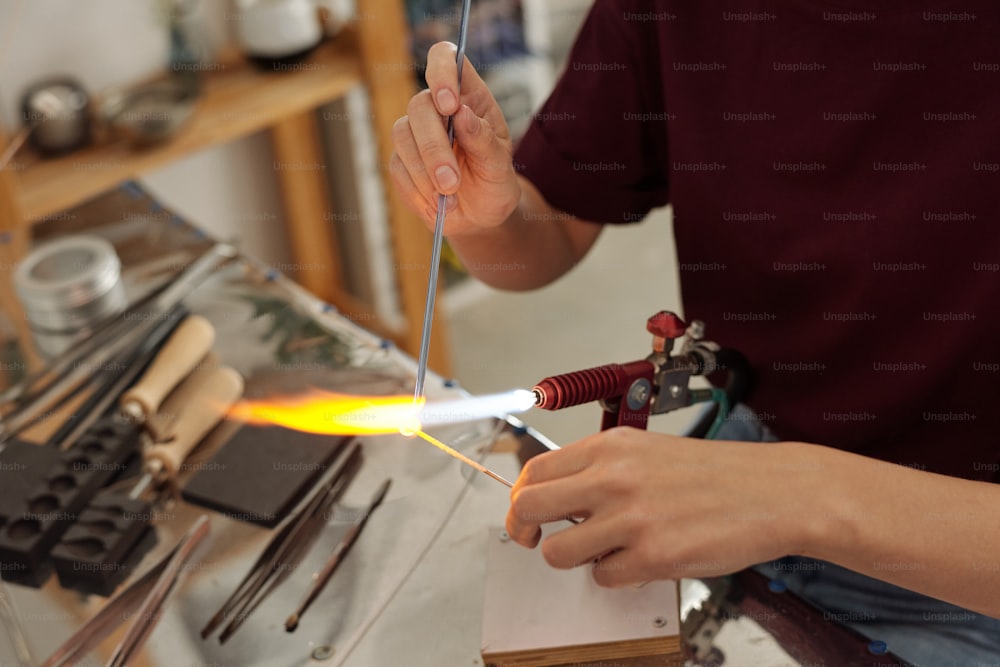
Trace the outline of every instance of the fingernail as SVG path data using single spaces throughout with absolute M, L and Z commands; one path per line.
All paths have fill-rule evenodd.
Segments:
M 456 104 L 456 97 L 449 89 L 445 88 L 438 91 L 436 95 L 436 99 L 440 111 L 445 111 L 451 110 Z
M 458 175 L 451 167 L 445 166 L 441 166 L 436 169 L 435 176 L 441 189 L 449 189 L 455 186 L 458 181 Z

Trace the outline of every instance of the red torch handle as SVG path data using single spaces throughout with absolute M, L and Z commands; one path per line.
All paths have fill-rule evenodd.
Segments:
M 549 410 L 556 410 L 597 400 L 621 399 L 640 377 L 652 381 L 654 367 L 649 361 L 641 360 L 622 364 L 610 364 L 545 378 L 533 388 L 537 406 Z M 627 423 L 641 428 L 645 428 L 645 417 L 648 413 L 648 397 L 638 407 L 618 406 L 614 415 L 606 415 L 602 428 Z
M 545 378 L 534 387 L 537 405 L 544 409 L 555 410 L 621 395 L 627 387 L 630 377 L 621 364 L 609 364 Z

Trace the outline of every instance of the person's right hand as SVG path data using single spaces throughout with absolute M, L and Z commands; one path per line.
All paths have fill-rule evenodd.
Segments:
M 440 41 L 429 50 L 426 77 L 430 89 L 421 91 L 410 100 L 407 115 L 397 120 L 393 128 L 394 153 L 391 158 L 390 169 L 395 185 L 409 207 L 433 229 L 437 209 L 438 193 L 448 194 L 448 212 L 444 232 L 452 236 L 476 232 L 500 225 L 509 217 L 519 203 L 521 191 L 512 163 L 512 140 L 503 114 L 488 88 L 467 59 L 464 64 L 460 100 L 458 86 L 455 45 Z M 455 114 L 455 149 L 449 145 L 447 133 L 447 115 Z

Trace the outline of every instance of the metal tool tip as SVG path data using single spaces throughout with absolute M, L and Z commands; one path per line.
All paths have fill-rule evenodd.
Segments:
M 545 401 L 545 395 L 542 389 L 536 386 L 531 390 L 534 396 L 536 406 L 542 406 Z
M 285 627 L 286 631 L 290 633 L 295 631 L 299 623 L 299 614 L 293 614 L 289 616 L 285 623 Z

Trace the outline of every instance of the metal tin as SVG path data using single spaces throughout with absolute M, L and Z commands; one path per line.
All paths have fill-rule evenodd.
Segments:
M 121 263 L 111 243 L 99 237 L 78 235 L 66 237 L 46 244 L 31 252 L 17 268 L 14 278 L 15 289 L 25 309 L 26 316 L 44 353 L 51 351 L 51 340 L 61 336 L 70 339 L 77 333 L 123 311 L 127 305 L 127 299 L 121 279 Z
M 34 129 L 29 140 L 42 153 L 48 155 L 58 155 L 70 152 L 89 143 L 91 136 L 90 101 L 86 91 L 81 84 L 71 78 L 59 78 L 42 82 L 31 87 L 22 97 L 22 113 L 27 126 Z

